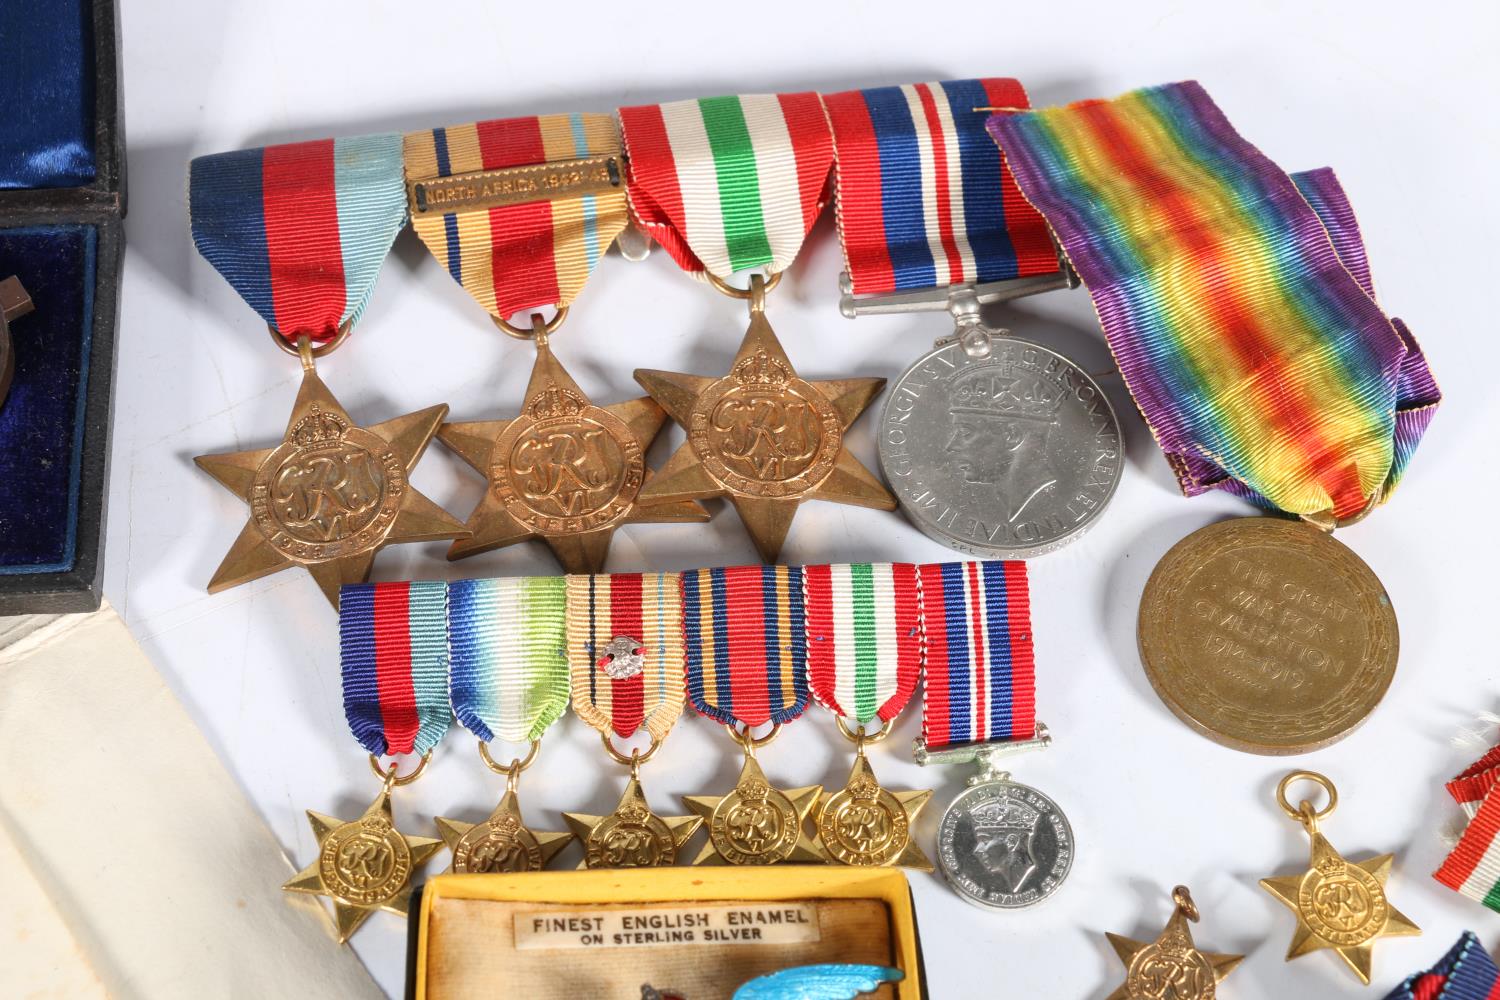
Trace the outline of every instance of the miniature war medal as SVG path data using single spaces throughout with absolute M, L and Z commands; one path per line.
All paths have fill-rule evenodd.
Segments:
M 1127 969 L 1126 981 L 1105 1000 L 1151 1000 L 1169 997 L 1179 1000 L 1214 1000 L 1218 995 L 1218 984 L 1243 961 L 1244 956 L 1203 952 L 1196 947 L 1190 924 L 1200 920 L 1199 910 L 1185 885 L 1173 888 L 1174 913 L 1163 930 L 1152 942 L 1137 941 L 1112 933 L 1105 935 Z
M 1014 781 L 998 762 L 1005 757 L 1050 746 L 1050 733 L 1036 719 L 1035 661 L 1026 563 L 1020 561 L 927 564 L 919 567 L 922 619 L 921 632 L 925 650 L 923 734 L 913 753 L 917 764 L 972 762 L 980 769 L 943 815 L 938 832 L 938 866 L 949 884 L 966 901 L 990 909 L 1016 909 L 1036 904 L 1054 893 L 1070 873 L 1076 850 L 1071 826 L 1057 804 L 1039 790 Z
M 694 864 L 766 865 L 782 862 L 816 862 L 825 860 L 803 829 L 823 789 L 818 785 L 781 791 L 770 784 L 756 759 L 756 750 L 772 741 L 784 726 L 802 717 L 808 700 L 802 569 L 777 565 L 696 570 L 681 575 L 688 694 L 696 711 L 725 725 L 744 752 L 743 766 L 734 788 L 723 796 L 684 796 L 686 806 L 704 819 L 710 838 Z M 758 737 L 754 731 L 770 725 L 770 732 Z
M 749 301 L 750 325 L 727 375 L 713 377 L 640 369 L 636 378 L 686 432 L 687 440 L 640 495 L 645 502 L 728 497 L 746 525 L 763 560 L 775 563 L 800 502 L 815 499 L 893 510 L 896 501 L 845 446 L 844 433 L 881 390 L 883 378 L 806 381 L 795 370 L 764 315 L 765 298 L 791 264 L 826 201 L 833 158 L 831 138 L 818 94 L 734 96 L 628 108 L 619 111 L 630 164 L 629 199 L 635 221 L 689 273 L 702 276 L 719 291 Z M 753 275 L 746 290 L 727 284 L 736 272 L 762 267 L 768 276 Z
M 414 228 L 437 259 L 508 335 L 534 341 L 537 359 L 518 415 L 509 419 L 443 425 L 438 437 L 488 479 L 485 495 L 468 520 L 471 536 L 454 542 L 448 556 L 454 560 L 537 537 L 546 542 L 568 573 L 601 571 L 615 529 L 629 523 L 707 520 L 707 513 L 693 500 L 643 505 L 639 494 L 650 475 L 644 456 L 666 420 L 661 407 L 645 397 L 603 407 L 593 405 L 553 354 L 550 342 L 597 263 L 627 223 L 623 166 L 616 122 L 606 114 L 570 114 L 487 121 L 409 133 L 405 138 L 405 163 Z M 511 316 L 548 306 L 556 310 L 549 320 L 534 312 L 525 326 L 512 325 Z
M 661 817 L 652 812 L 639 782 L 639 768 L 654 756 L 682 712 L 684 656 L 679 575 L 673 573 L 580 575 L 567 577 L 567 644 L 574 710 L 580 719 L 598 731 L 608 756 L 630 768 L 630 779 L 615 810 L 607 816 L 565 812 L 566 821 L 585 848 L 580 868 L 637 868 L 675 865 L 680 850 L 702 822 L 701 816 Z M 643 729 L 650 737 L 649 749 L 622 754 L 611 738 L 630 739 Z
M 308 570 L 330 602 L 336 605 L 340 585 L 367 580 L 377 550 L 388 544 L 456 538 L 466 533 L 464 527 L 410 485 L 409 476 L 448 411 L 442 404 L 369 426 L 357 425 L 316 374 L 314 360 L 344 343 L 368 300 L 382 262 L 406 218 L 399 135 L 383 134 L 252 149 L 201 157 L 190 164 L 190 215 L 196 247 L 268 323 L 275 345 L 302 361 L 302 381 L 282 443 L 273 448 L 197 457 L 196 464 L 250 506 L 250 518 L 208 585 L 214 593 L 299 564 Z
M 1028 200 L 1047 218 L 1092 297 L 1125 381 L 1188 496 L 1218 487 L 1291 517 L 1242 518 L 1203 527 L 1167 553 L 1144 588 L 1138 643 L 1148 678 L 1167 705 L 1192 728 L 1230 747 L 1265 754 L 1301 753 L 1347 736 L 1371 713 L 1389 686 L 1397 662 L 1398 632 L 1389 598 L 1372 571 L 1329 533 L 1362 518 L 1393 491 L 1441 397 L 1421 351 L 1401 321 L 1389 318 L 1375 302 L 1362 240 L 1342 188 L 1328 169 L 1289 177 L 1235 132 L 1199 84 L 1189 82 L 1139 90 L 1117 99 L 992 118 L 989 124 Z
M 309 810 L 307 815 L 318 843 L 318 857 L 283 886 L 284 890 L 331 898 L 339 942 L 344 943 L 373 912 L 383 910 L 406 917 L 417 872 L 442 845 L 440 840 L 402 835 L 394 826 L 391 802 L 392 788 L 410 783 L 424 772 L 432 749 L 447 731 L 451 717 L 447 693 L 448 662 L 445 621 L 446 584 L 439 582 L 356 584 L 344 588 L 339 608 L 344 707 L 351 733 L 368 753 L 370 768 L 383 782 L 380 794 L 358 819 L 344 820 Z M 417 755 L 421 760 L 412 772 L 398 777 L 395 759 L 383 768 L 378 758 Z
M 983 323 L 980 306 L 1075 284 L 1040 215 L 1022 198 L 1000 152 L 984 131 L 991 108 L 1027 107 L 1027 94 L 1016 80 L 993 78 L 882 87 L 825 96 L 836 151 L 838 228 L 846 259 L 841 306 L 845 316 L 946 310 L 956 325 L 894 383 L 880 418 L 880 465 L 906 516 L 928 537 L 960 552 L 993 558 L 1038 556 L 1078 538 L 1100 517 L 1118 486 L 1123 465 L 1119 425 L 1109 401 L 1088 372 L 1056 351 Z
M 915 840 L 913 823 L 932 795 L 930 790 L 892 792 L 881 786 L 866 756 L 866 745 L 885 739 L 894 720 L 907 705 L 919 681 L 921 656 L 919 584 L 915 565 L 858 563 L 804 567 L 804 580 L 810 691 L 820 704 L 836 716 L 839 731 L 856 745 L 856 758 L 846 786 L 836 792 L 825 792 L 814 814 L 819 844 L 833 862 L 858 866 L 896 865 L 930 871 L 933 866 Z M 868 727 L 878 719 L 880 724 L 872 733 Z
M 479 824 L 439 817 L 435 822 L 452 855 L 452 871 L 459 873 L 524 872 L 541 870 L 573 838 L 571 833 L 530 830 L 523 821 L 517 794 L 520 775 L 536 761 L 544 732 L 565 713 L 569 695 L 569 677 L 565 652 L 566 582 L 562 577 L 522 577 L 452 582 L 448 594 L 448 638 L 451 658 L 450 693 L 454 716 L 479 739 L 479 756 L 490 769 L 506 778 L 505 794 L 488 818 Z M 496 739 L 515 744 L 529 744 L 528 752 L 506 764 L 495 763 L 488 744 Z

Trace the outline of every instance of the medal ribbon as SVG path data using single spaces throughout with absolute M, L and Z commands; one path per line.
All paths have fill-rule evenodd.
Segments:
M 569 306 L 627 221 L 623 188 L 612 191 L 444 213 L 417 213 L 412 226 L 433 255 L 459 284 L 493 315 L 503 319 L 541 306 Z M 493 120 L 408 133 L 403 140 L 407 181 L 418 182 L 466 174 L 620 153 L 620 142 L 613 116 L 598 114 L 567 114 Z
M 791 722 L 802 714 L 807 704 L 807 641 L 804 620 L 802 570 L 782 566 L 749 566 L 698 570 L 682 574 L 681 581 L 688 695 L 697 712 L 727 725 L 743 724 L 747 728 Z
M 447 619 L 449 649 L 451 657 L 450 696 L 454 716 L 484 743 L 497 738 L 516 744 L 536 740 L 565 712 L 569 697 L 569 677 L 566 653 L 566 581 L 559 576 L 454 581 L 449 585 Z
M 1500 1000 L 1500 971 L 1474 933 L 1466 930 L 1443 959 L 1429 971 L 1412 975 L 1387 996 L 1386 1000 Z
M 837 221 L 848 273 L 856 294 L 916 290 L 1058 272 L 1057 253 L 1041 215 L 1024 200 L 1002 155 L 984 130 L 990 107 L 1028 108 L 1026 90 L 1014 79 L 986 78 L 874 88 L 824 95 L 836 153 Z
M 407 217 L 399 134 L 381 134 L 256 148 L 198 157 L 190 164 L 189 211 L 194 242 L 201 254 L 216 268 L 270 326 L 292 344 L 303 334 L 318 342 L 333 339 L 343 325 L 357 320 L 368 302 L 381 265 Z
M 1493 910 L 1500 911 L 1500 796 L 1493 793 L 1500 780 L 1500 745 L 1489 751 L 1446 785 L 1448 792 L 1463 809 L 1469 820 L 1455 847 L 1433 876 L 1437 881 Z
M 1047 218 L 1090 293 L 1126 383 L 1166 454 L 1195 459 L 1173 461 L 1181 486 L 1189 496 L 1210 487 L 1197 463 L 1206 463 L 1279 509 L 1299 514 L 1355 515 L 1399 477 L 1397 402 L 1401 373 L 1411 365 L 1414 349 L 1340 260 L 1327 228 L 1291 179 L 1235 132 L 1199 84 L 1190 82 L 1138 90 L 1114 100 L 990 118 L 989 128 L 1006 154 L 1023 194 Z
M 856 563 L 852 564 L 805 566 L 803 572 L 809 684 L 816 701 L 837 715 L 863 725 L 876 718 L 891 721 L 905 708 L 918 683 L 922 656 L 920 631 L 921 601 L 916 566 L 903 563 Z
M 627 738 L 643 727 L 658 742 L 666 737 L 682 711 L 684 657 L 681 591 L 678 574 L 672 573 L 572 575 L 567 577 L 567 653 L 571 668 L 573 708 L 580 718 L 598 731 Z M 642 657 L 641 667 L 618 679 L 609 674 L 615 654 L 608 649 L 616 638 L 631 640 L 621 652 Z
M 340 597 L 340 636 L 344 709 L 351 732 L 368 753 L 378 756 L 427 753 L 442 739 L 452 721 L 448 698 L 448 653 L 446 623 L 447 584 L 442 582 L 388 582 L 343 586 Z
M 932 751 L 956 743 L 1001 742 L 1033 739 L 1036 730 L 1034 653 L 1026 562 L 1020 561 L 974 561 L 924 565 L 920 567 L 922 639 L 925 647 L 923 741 Z
M 628 197 L 632 216 L 685 271 L 710 273 L 724 280 L 737 271 L 759 267 L 778 273 L 791 265 L 828 198 L 834 149 L 819 95 L 808 93 L 729 96 L 625 108 L 619 111 L 629 163 Z

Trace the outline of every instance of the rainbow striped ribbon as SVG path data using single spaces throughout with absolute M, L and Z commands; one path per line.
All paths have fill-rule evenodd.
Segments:
M 1060 265 L 1042 216 L 1024 200 L 1001 154 L 984 130 L 989 107 L 1024 108 L 1030 105 L 1024 88 L 1015 79 L 985 78 L 875 88 L 824 95 L 836 153 L 837 220 L 854 294 L 885 293 L 1055 273 Z
M 623 191 L 445 213 L 420 213 L 413 218 L 413 226 L 430 251 L 454 279 L 490 313 L 502 319 L 537 307 L 571 305 L 602 256 L 628 221 Z M 407 180 L 414 182 L 471 173 L 620 153 L 620 142 L 613 117 L 601 114 L 567 114 L 492 120 L 408 133 L 403 140 Z
M 1020 560 L 927 564 L 920 567 L 925 692 L 922 739 L 929 749 L 970 742 L 1002 742 L 1033 739 L 1036 730 L 1034 653 L 1026 563 Z
M 449 585 L 447 622 L 451 667 L 449 686 L 452 709 L 457 719 L 483 742 L 499 739 L 516 743 L 535 741 L 565 712 L 569 698 L 569 675 L 566 653 L 566 580 L 554 576 L 454 581 Z
M 399 582 L 346 585 L 341 588 L 339 605 L 342 679 L 345 714 L 352 733 L 367 752 L 376 756 L 427 753 L 442 739 L 452 721 L 448 698 L 448 655 L 446 627 L 447 584 L 440 582 Z
M 1166 453 L 1210 464 L 1277 508 L 1293 513 L 1352 515 L 1392 486 L 1398 472 L 1397 386 L 1413 348 L 1341 262 L 1327 228 L 1292 179 L 1236 133 L 1200 85 L 1190 82 L 1139 90 L 1113 100 L 990 118 L 988 126 L 1007 158 L 1024 195 L 1046 216 L 1091 295 L 1127 385 Z M 1198 471 L 1178 461 L 1178 478 L 1189 495 L 1207 488 Z
M 315 341 L 331 340 L 345 323 L 356 322 L 370 298 L 380 267 L 408 216 L 398 134 L 379 134 L 257 148 L 197 157 L 190 165 L 189 210 L 193 239 L 199 251 L 270 325 L 291 343 L 304 334 Z
M 775 273 L 791 265 L 828 198 L 834 149 L 819 95 L 810 93 L 729 96 L 623 108 L 619 112 L 629 162 L 628 195 L 632 216 L 686 271 L 726 278 L 738 271 L 761 266 Z
M 1429 971 L 1413 974 L 1387 996 L 1385 1000 L 1500 1000 L 1500 970 L 1474 933 L 1466 930 L 1441 961 Z
M 806 630 L 804 623 L 802 570 L 784 566 L 748 566 L 697 570 L 681 574 L 687 692 L 697 712 L 727 725 L 739 724 L 749 728 L 791 722 L 802 715 L 808 699 Z
M 921 671 L 920 596 L 916 567 L 905 563 L 856 563 L 852 564 L 804 566 L 803 572 L 809 684 L 816 701 L 837 715 L 863 725 L 877 718 L 889 722 L 905 708 L 916 688 Z
M 684 646 L 680 581 L 676 573 L 575 575 L 567 576 L 567 653 L 570 664 L 573 709 L 581 719 L 596 730 L 626 738 L 643 728 L 657 741 L 664 739 L 681 714 L 684 698 Z

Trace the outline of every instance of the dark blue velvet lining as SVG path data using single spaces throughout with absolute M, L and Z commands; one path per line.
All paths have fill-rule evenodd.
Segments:
M 96 176 L 94 136 L 96 70 L 91 0 L 0 0 L 0 92 L 5 103 L 0 139 L 0 188 L 41 188 L 72 187 L 90 184 Z
M 18 275 L 33 299 L 36 310 L 10 324 L 16 368 L 9 396 L 0 407 L 0 574 L 66 571 L 74 565 L 80 466 L 83 449 L 84 412 L 93 323 L 97 230 L 90 225 L 59 225 L 0 230 L 0 276 Z

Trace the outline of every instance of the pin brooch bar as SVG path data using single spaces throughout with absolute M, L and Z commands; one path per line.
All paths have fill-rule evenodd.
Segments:
M 623 188 L 625 173 L 622 158 L 615 154 L 474 172 L 410 182 L 409 199 L 412 214 L 416 216 L 516 205 L 603 193 Z
M 1053 274 L 1018 278 L 981 284 L 968 284 L 906 292 L 855 297 L 852 288 L 852 282 L 846 271 L 840 275 L 840 309 L 843 316 L 852 319 L 864 315 L 884 315 L 913 312 L 948 311 L 955 293 L 972 290 L 974 299 L 981 305 L 1008 301 L 1048 291 L 1077 288 L 1079 284 L 1078 276 L 1066 261 L 1060 259 L 1060 272 Z
M 929 750 L 920 738 L 914 744 L 913 759 L 920 767 L 932 764 L 956 764 L 989 761 L 1049 747 L 1052 741 L 1050 732 L 1044 724 L 1038 722 L 1033 739 L 1000 743 L 978 742 L 958 744 L 938 750 Z

